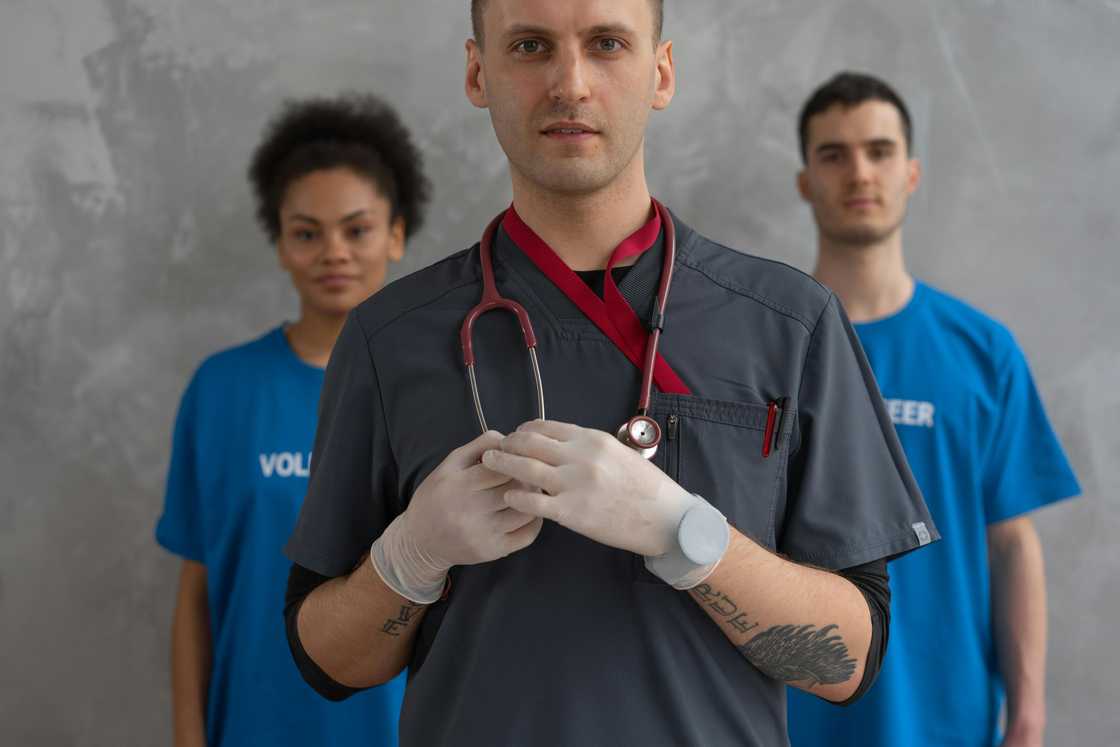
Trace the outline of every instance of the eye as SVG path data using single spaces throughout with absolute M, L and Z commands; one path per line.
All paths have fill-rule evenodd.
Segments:
M 609 53 L 620 51 L 623 47 L 622 41 L 616 38 L 608 37 L 597 39 L 596 44 L 598 51 Z
M 292 234 L 294 239 L 299 242 L 309 242 L 315 239 L 316 235 L 315 232 L 309 229 L 296 229 Z
M 347 235 L 352 239 L 359 239 L 370 233 L 372 229 L 368 226 L 362 225 L 356 225 L 348 228 L 347 231 Z
M 539 39 L 526 39 L 518 42 L 513 46 L 513 50 L 518 53 L 524 55 L 536 55 L 544 50 L 544 45 Z

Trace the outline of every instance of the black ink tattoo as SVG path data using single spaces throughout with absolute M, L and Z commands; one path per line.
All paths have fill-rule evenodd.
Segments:
M 397 617 L 387 619 L 381 629 L 383 633 L 395 637 L 400 635 L 399 629 L 408 627 L 414 619 L 417 618 L 424 605 L 412 604 L 403 605 Z
M 702 602 L 707 603 L 709 599 L 710 599 L 718 594 L 713 590 L 709 584 L 701 583 L 689 591 Z
M 783 625 L 771 627 L 737 648 L 760 671 L 775 679 L 787 683 L 807 683 L 808 688 L 821 684 L 838 684 L 848 681 L 856 670 L 856 660 L 849 657 L 849 651 L 839 635 L 830 635 L 838 626 L 829 625 L 819 629 L 812 625 Z
M 740 633 L 745 634 L 758 627 L 759 623 L 749 623 L 745 613 L 741 613 L 733 617 L 728 619 L 726 623 Z
M 830 635 L 838 627 L 832 624 L 818 630 L 814 625 L 784 625 L 773 627 L 755 636 L 737 648 L 755 667 L 772 678 L 786 683 L 807 682 L 809 688 L 821 684 L 838 684 L 848 681 L 855 672 L 856 665 L 840 635 Z M 725 594 L 712 588 L 709 584 L 699 584 L 690 591 L 701 605 L 715 612 L 727 626 L 744 635 L 760 626 L 758 622 L 750 622 L 745 612 L 740 612 L 738 605 Z
M 691 591 L 704 606 L 708 607 L 722 617 L 729 618 L 729 623 L 738 629 L 745 623 L 745 613 L 740 613 L 737 604 L 724 594 L 713 589 L 707 584 L 700 584 Z M 739 622 L 731 622 L 731 618 Z
M 758 627 L 758 623 L 750 623 L 745 612 L 740 612 L 737 604 L 724 594 L 715 590 L 709 584 L 701 584 L 692 589 L 692 593 L 702 605 L 712 610 L 722 617 L 729 626 L 741 634 L 745 634 Z

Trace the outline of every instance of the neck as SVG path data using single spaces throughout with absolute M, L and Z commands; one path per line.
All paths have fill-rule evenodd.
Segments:
M 914 294 L 914 280 L 906 269 L 902 250 L 901 229 L 882 241 L 868 245 L 854 245 L 830 240 L 822 235 L 820 239 L 818 260 L 813 276 L 834 291 L 841 301 L 852 322 L 868 322 L 894 314 L 903 308 Z
M 310 365 L 325 368 L 329 360 L 330 354 L 345 321 L 345 315 L 325 314 L 314 312 L 303 309 L 299 320 L 286 327 L 284 331 L 290 346 L 299 359 Z
M 605 269 L 612 253 L 622 241 L 644 225 L 650 218 L 651 198 L 645 178 L 642 152 L 640 148 L 633 163 L 610 184 L 592 193 L 580 194 L 561 193 L 543 188 L 511 169 L 515 210 L 522 219 L 574 271 Z M 634 257 L 620 262 L 619 266 L 631 264 L 638 258 Z

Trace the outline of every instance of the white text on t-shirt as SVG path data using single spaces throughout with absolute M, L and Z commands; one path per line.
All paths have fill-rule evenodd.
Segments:
M 892 424 L 901 425 L 934 428 L 934 422 L 935 406 L 929 402 L 898 399 L 884 399 Z
M 267 478 L 271 478 L 274 474 L 279 477 L 307 477 L 310 473 L 311 454 L 307 454 L 287 452 L 278 452 L 280 453 L 260 454 L 259 458 L 262 474 Z

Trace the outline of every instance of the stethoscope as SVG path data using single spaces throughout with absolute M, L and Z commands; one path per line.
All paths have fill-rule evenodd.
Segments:
M 647 414 L 649 409 L 659 340 L 663 326 L 675 255 L 675 230 L 671 215 L 663 205 L 653 199 L 653 204 L 660 216 L 665 232 L 664 253 L 655 313 L 647 339 L 642 374 L 640 395 L 636 414 L 620 426 L 616 434 L 620 441 L 636 450 L 647 460 L 653 457 L 661 440 L 662 432 L 657 422 Z M 464 361 L 467 371 L 477 417 L 483 433 L 488 430 L 478 389 L 472 341 L 474 323 L 484 313 L 498 309 L 512 312 L 517 318 L 529 356 L 536 388 L 539 419 L 545 419 L 544 392 L 536 350 L 537 342 L 527 311 L 517 302 L 500 295 L 495 282 L 492 263 L 492 247 L 493 237 L 504 216 L 504 212 L 493 219 L 486 229 L 480 243 L 480 263 L 483 279 L 483 290 L 480 303 L 469 311 L 463 322 L 460 335 Z

